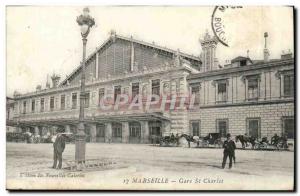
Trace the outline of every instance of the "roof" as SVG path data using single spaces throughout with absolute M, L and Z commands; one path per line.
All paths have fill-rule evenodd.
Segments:
M 189 61 L 196 61 L 202 64 L 200 57 L 199 57 L 192 55 L 168 48 L 157 45 L 153 43 L 150 43 L 139 40 L 133 39 L 133 37 L 127 37 L 115 34 L 111 34 L 109 38 L 92 53 L 86 58 L 86 62 L 90 60 L 93 56 L 108 44 L 113 40 L 111 39 L 118 39 L 127 41 L 135 43 L 146 46 L 152 48 L 164 51 L 165 52 L 172 53 L 170 54 L 176 55 L 179 53 L 180 56 Z M 80 65 L 75 69 L 74 69 L 70 75 L 59 84 L 62 85 L 66 83 L 69 79 L 81 69 L 82 65 Z
M 239 56 L 231 60 L 231 63 L 238 62 L 244 60 L 249 60 L 252 64 L 252 60 L 248 57 Z
M 248 66 L 237 67 L 233 67 L 222 69 L 212 70 L 207 72 L 203 72 L 194 74 L 190 74 L 187 78 L 188 80 L 192 80 L 200 78 L 208 77 L 213 76 L 218 76 L 226 74 L 236 73 L 238 72 L 253 71 L 259 71 L 262 69 L 268 68 L 276 66 L 283 66 L 290 65 L 294 70 L 294 58 L 290 58 L 292 59 L 281 59 L 269 61 L 268 62 L 260 61 L 255 64 L 255 66 L 248 65 Z

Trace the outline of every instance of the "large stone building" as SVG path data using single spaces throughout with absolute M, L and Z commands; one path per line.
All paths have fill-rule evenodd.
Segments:
M 220 132 L 223 136 L 229 132 L 233 135 L 248 133 L 259 138 L 264 136 L 271 137 L 276 133 L 280 135 L 285 132 L 289 138 L 294 138 L 294 59 L 291 53 L 283 54 L 280 59 L 268 59 L 269 52 L 266 47 L 263 52 L 264 60 L 256 60 L 240 56 L 221 66 L 216 57 L 217 40 L 208 34 L 200 41 L 202 48 L 202 54 L 198 57 L 169 49 L 152 44 L 121 36 L 112 31 L 110 37 L 87 58 L 86 73 L 85 121 L 87 141 L 96 142 L 147 143 L 152 135 L 166 135 L 180 133 L 203 136 L 213 132 Z M 52 75 L 52 86 L 47 82 L 45 90 L 38 86 L 35 92 L 23 94 L 15 93 L 13 98 L 7 103 L 7 126 L 14 127 L 20 132 L 29 131 L 36 135 L 53 134 L 59 128 L 69 132 L 76 132 L 79 114 L 79 99 L 81 66 L 78 66 L 66 79 L 59 83 L 60 76 Z M 116 106 L 117 99 L 121 94 L 128 95 L 130 100 L 140 94 L 142 98 L 134 101 L 143 106 L 147 105 L 147 95 L 159 95 L 161 104 L 164 95 L 169 98 L 176 94 L 175 108 L 153 105 L 136 109 L 123 106 Z M 108 110 L 102 110 L 99 106 L 103 97 L 111 97 L 112 108 Z M 192 101 L 180 101 L 185 97 L 193 97 Z M 193 103 L 194 108 L 186 107 L 189 103 Z

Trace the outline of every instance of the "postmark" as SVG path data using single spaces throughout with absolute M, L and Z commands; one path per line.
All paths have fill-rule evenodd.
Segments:
M 226 16 L 232 13 L 234 10 L 243 8 L 241 7 L 243 6 L 216 6 L 213 11 L 211 20 L 211 24 L 212 30 L 214 34 L 220 43 L 227 47 L 229 47 L 229 35 L 227 31 L 226 30 Z

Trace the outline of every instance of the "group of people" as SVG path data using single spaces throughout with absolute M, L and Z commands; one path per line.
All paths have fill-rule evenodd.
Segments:
M 236 145 L 229 132 L 226 136 L 226 139 L 223 144 L 223 154 L 222 167 L 224 170 L 228 157 L 229 159 L 229 169 L 231 169 L 234 161 L 234 164 L 236 159 L 235 154 Z M 62 167 L 62 154 L 65 148 L 66 138 L 67 140 L 67 135 L 63 133 L 59 133 L 56 138 L 54 144 L 53 142 L 54 154 L 54 159 L 53 168 L 56 168 L 61 169 Z M 277 144 L 280 138 L 276 133 L 271 139 L 271 144 L 275 145 L 276 144 Z M 178 133 L 175 137 L 173 133 L 171 135 L 171 139 L 175 139 L 178 138 Z M 57 161 L 58 163 L 58 168 L 57 165 Z
M 54 144 L 53 142 L 54 154 L 53 160 L 54 158 L 53 166 L 52 166 L 55 170 L 56 168 L 61 169 L 62 167 L 62 155 L 64 151 L 67 137 L 67 135 L 62 133 L 59 133 L 56 138 Z M 232 166 L 232 161 L 234 160 L 235 163 L 235 151 L 236 147 L 235 142 L 231 139 L 231 135 L 229 134 L 227 134 L 227 138 L 223 145 L 224 150 L 223 155 L 222 169 L 223 168 L 225 168 L 227 158 L 229 157 L 229 168 L 233 167 Z M 175 137 L 173 134 L 173 139 L 175 139 Z M 57 164 L 58 162 L 58 166 Z

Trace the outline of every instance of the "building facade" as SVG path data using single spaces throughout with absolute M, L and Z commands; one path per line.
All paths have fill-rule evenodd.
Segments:
M 276 134 L 287 133 L 289 138 L 294 138 L 294 60 L 291 54 L 282 55 L 281 59 L 275 60 L 265 59 L 261 61 L 252 60 L 248 57 L 237 57 L 226 65 L 220 66 L 216 58 L 216 39 L 206 34 L 201 43 L 203 53 L 198 57 L 169 49 L 130 38 L 124 37 L 112 32 L 110 37 L 87 58 L 86 69 L 85 127 L 88 142 L 148 143 L 153 136 L 160 136 L 181 133 L 203 136 L 212 132 L 220 132 L 223 136 L 227 133 L 234 135 L 247 133 L 259 138 L 265 136 L 270 137 Z M 34 92 L 23 94 L 16 93 L 7 105 L 7 126 L 13 127 L 19 132 L 29 131 L 36 135 L 55 134 L 58 129 L 75 133 L 78 122 L 81 66 L 78 66 L 66 79 L 59 83 L 60 76 L 52 75 L 52 86 L 47 82 L 45 90 L 39 85 Z M 169 99 L 176 94 L 175 107 L 167 108 L 149 104 L 148 95 L 159 95 L 159 103 L 165 101 L 162 94 Z M 142 107 L 128 109 L 129 102 L 122 105 L 118 104 L 122 101 L 122 95 L 127 95 L 132 102 Z M 104 97 L 111 103 L 109 110 L 103 110 L 100 106 Z M 186 107 L 190 102 L 182 101 L 187 97 L 192 97 L 193 108 Z M 133 100 L 138 94 L 139 100 Z
M 258 138 L 265 137 L 271 138 L 275 134 L 281 135 L 286 133 L 290 139 L 294 138 L 294 60 L 291 58 L 275 60 L 270 62 L 260 62 L 247 65 L 243 65 L 248 58 L 239 58 L 238 64 L 231 67 L 209 72 L 190 75 L 187 79 L 192 92 L 197 94 L 198 108 L 189 112 L 191 132 L 195 135 L 195 133 L 203 136 L 210 132 L 220 132 L 224 137 L 228 132 L 234 135 L 245 134 L 251 135 Z

